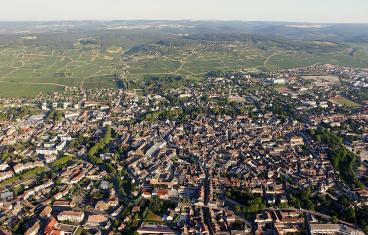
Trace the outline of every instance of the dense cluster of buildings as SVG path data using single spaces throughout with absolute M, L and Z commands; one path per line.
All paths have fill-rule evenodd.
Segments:
M 12 229 L 25 234 L 78 234 L 83 230 L 93 234 L 124 234 L 133 229 L 141 234 L 282 234 L 306 231 L 312 234 L 363 234 L 361 224 L 332 219 L 331 215 L 306 208 L 296 208 L 291 200 L 297 191 L 310 191 L 311 195 L 329 195 L 335 202 L 340 197 L 350 198 L 352 207 L 363 210 L 368 204 L 367 178 L 368 168 L 368 101 L 359 96 L 359 89 L 366 89 L 362 83 L 366 82 L 365 72 L 331 65 L 309 67 L 259 75 L 250 75 L 236 72 L 219 77 L 205 79 L 199 83 L 177 89 L 128 91 L 113 89 L 80 90 L 75 88 L 33 99 L 1 99 L 4 111 L 30 106 L 39 113 L 1 121 L 2 132 L 0 136 L 0 221 L 4 233 Z M 331 162 L 328 146 L 317 141 L 308 131 L 322 126 L 345 137 L 343 146 L 360 156 L 361 163 L 354 174 L 364 187 L 354 188 L 342 179 L 341 174 Z M 157 200 L 169 205 L 162 211 L 149 205 Z M 155 221 L 147 215 L 155 214 L 161 220 Z M 248 195 L 245 201 L 235 195 Z M 325 81 L 327 76 L 333 76 L 336 80 Z

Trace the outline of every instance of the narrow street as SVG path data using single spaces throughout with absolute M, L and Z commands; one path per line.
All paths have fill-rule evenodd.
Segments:
M 207 206 L 210 198 L 210 182 L 208 169 L 206 167 L 202 166 L 203 170 L 205 174 L 204 185 L 205 194 L 204 199 L 204 205 Z M 211 235 L 215 234 L 213 226 L 211 219 L 211 215 L 210 210 L 208 207 L 203 207 L 202 209 L 203 211 L 204 221 L 207 226 L 208 226 L 209 232 Z

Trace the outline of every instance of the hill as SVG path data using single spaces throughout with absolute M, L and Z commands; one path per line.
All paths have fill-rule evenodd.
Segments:
M 169 21 L 120 21 L 104 22 L 81 22 L 58 22 L 0 23 L 0 96 L 35 96 L 41 92 L 57 91 L 67 86 L 83 88 L 96 87 L 114 87 L 118 85 L 116 78 L 121 76 L 128 80 L 141 80 L 148 76 L 174 75 L 190 79 L 199 79 L 208 71 L 241 69 L 267 71 L 297 67 L 320 63 L 327 63 L 358 67 L 368 67 L 368 25 L 315 25 L 287 23 L 249 22 L 235 22 Z

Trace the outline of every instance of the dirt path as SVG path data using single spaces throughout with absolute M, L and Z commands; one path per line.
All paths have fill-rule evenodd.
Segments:
M 86 79 L 91 78 L 95 76 L 103 70 L 98 70 L 98 71 L 91 75 L 87 77 L 83 78 L 83 79 L 80 85 L 80 89 L 83 90 L 83 86 Z M 101 75 L 99 76 L 104 76 L 108 74 L 103 74 L 105 75 Z
M 11 71 L 6 74 L 3 75 L 0 79 L 1 80 L 2 80 L 8 76 L 19 70 L 21 67 L 20 67 L 16 68 L 16 69 Z
M 273 57 L 280 54 L 280 52 L 277 52 L 272 54 L 268 57 L 267 58 L 264 62 L 263 67 L 266 67 L 266 65 L 272 57 Z
M 71 61 L 66 64 L 57 70 L 56 72 L 59 72 L 66 67 L 72 63 L 77 61 L 81 58 L 81 54 L 79 54 L 78 58 L 74 60 L 72 60 L 74 59 L 70 57 L 66 57 L 69 58 Z
M 60 83 L 55 83 L 39 82 L 16 82 L 4 81 L 0 81 L 0 83 L 12 83 L 24 85 L 51 85 L 63 87 L 68 87 L 67 85 L 59 84 Z
M 179 60 L 180 64 L 181 64 L 180 67 L 176 70 L 172 72 L 171 73 L 171 74 L 175 74 L 183 68 L 188 62 L 187 60 L 192 56 L 192 54 L 188 54 L 185 58 Z M 172 61 L 174 61 L 173 59 Z

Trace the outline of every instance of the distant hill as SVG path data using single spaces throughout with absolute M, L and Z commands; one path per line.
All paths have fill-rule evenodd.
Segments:
M 286 22 L 197 21 L 69 21 L 67 22 L 0 22 L 0 96 L 34 96 L 42 92 L 48 92 L 62 89 L 66 86 L 85 88 L 94 87 L 116 87 L 119 82 L 116 77 L 129 80 L 141 80 L 150 76 L 177 76 L 189 79 L 200 79 L 209 71 L 221 71 L 242 69 L 254 71 L 267 71 L 299 67 L 319 63 L 338 64 L 355 67 L 368 67 L 368 24 L 313 24 Z

